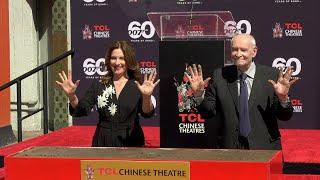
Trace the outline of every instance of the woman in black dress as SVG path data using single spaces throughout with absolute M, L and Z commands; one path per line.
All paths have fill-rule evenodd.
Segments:
M 146 117 L 151 117 L 154 113 L 154 106 L 151 100 L 151 96 L 155 86 L 160 82 L 159 78 L 155 83 L 156 74 L 145 75 L 142 85 L 140 82 L 140 69 L 135 57 L 135 50 L 125 41 L 117 41 L 108 49 L 105 58 L 108 73 L 99 81 L 95 81 L 87 91 L 82 99 L 79 100 L 75 93 L 80 81 L 73 82 L 70 71 L 67 76 L 63 71 L 59 74 L 61 81 L 55 81 L 66 94 L 69 98 L 70 104 L 69 108 L 71 115 L 76 117 L 88 115 L 95 104 L 97 106 L 99 115 L 99 122 L 93 137 L 92 146 L 97 147 L 105 147 L 144 146 L 144 135 L 139 122 L 139 115 Z

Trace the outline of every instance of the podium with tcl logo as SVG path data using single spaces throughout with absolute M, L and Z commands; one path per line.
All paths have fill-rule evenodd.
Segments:
M 5 157 L 6 176 L 6 180 L 28 179 L 37 180 L 80 180 L 98 180 L 102 179 L 115 180 L 132 180 L 136 179 L 143 180 L 190 180 L 213 180 L 211 179 L 238 180 L 251 180 L 272 179 L 282 172 L 282 154 L 280 151 L 266 150 L 220 150 L 213 149 L 155 148 L 104 148 L 53 147 L 34 147 L 10 156 Z
M 160 87 L 160 147 L 169 148 L 218 148 L 218 143 L 221 124 L 219 117 L 205 117 L 196 110 L 196 105 L 188 79 L 185 74 L 191 75 L 187 67 L 199 63 L 202 67 L 203 76 L 208 77 L 212 75 L 214 69 L 230 64 L 230 39 L 236 31 L 236 29 L 230 30 L 226 30 L 225 22 L 234 21 L 231 12 L 227 11 L 205 11 L 203 12 L 152 12 L 147 14 L 150 20 L 153 24 L 160 39 L 159 44 L 159 76 L 161 80 Z

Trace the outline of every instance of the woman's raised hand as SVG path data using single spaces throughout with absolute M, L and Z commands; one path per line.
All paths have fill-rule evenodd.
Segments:
M 78 80 L 74 83 L 72 80 L 71 72 L 69 70 L 68 73 L 68 77 L 64 71 L 62 71 L 59 75 L 61 81 L 56 81 L 56 83 L 66 94 L 69 98 L 75 95 L 75 92 L 78 86 L 79 86 L 80 80 Z
M 144 76 L 144 80 L 142 84 L 139 84 L 136 80 L 135 83 L 136 83 L 138 88 L 143 96 L 151 96 L 155 87 L 156 86 L 157 86 L 160 81 L 160 79 L 159 79 L 155 82 L 154 82 L 156 77 L 156 73 L 152 73 L 148 76 L 146 73 Z

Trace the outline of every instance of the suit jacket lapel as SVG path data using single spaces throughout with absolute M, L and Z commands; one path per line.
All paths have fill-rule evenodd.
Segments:
M 228 82 L 228 89 L 231 95 L 236 108 L 237 112 L 239 112 L 239 101 L 238 92 L 237 81 L 233 81 L 235 82 Z
M 260 93 L 264 91 L 260 90 L 262 89 L 262 82 L 261 82 L 263 79 L 263 74 L 262 70 L 261 70 L 259 65 L 256 64 L 256 69 L 255 76 L 253 82 L 251 91 L 249 99 L 249 109 L 251 108 L 256 100 L 259 96 Z
M 222 73 L 224 77 L 227 81 L 227 86 L 232 98 L 236 108 L 236 111 L 239 112 L 239 103 L 238 86 L 237 82 L 238 76 L 238 74 L 236 66 L 232 66 L 228 68 L 226 68 L 226 71 Z M 258 64 L 256 64 L 256 70 L 249 99 L 249 108 L 251 108 L 256 100 L 257 98 L 258 100 L 262 87 L 262 83 L 264 75 L 263 74 L 262 70 Z
M 227 81 L 227 86 L 232 98 L 236 108 L 236 111 L 239 112 L 239 101 L 238 92 L 238 88 L 237 84 L 238 74 L 236 66 L 232 66 L 228 68 L 225 69 L 228 69 L 224 72 L 223 73 L 224 76 Z

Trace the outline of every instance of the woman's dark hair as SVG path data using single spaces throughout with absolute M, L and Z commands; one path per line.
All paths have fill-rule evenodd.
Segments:
M 113 43 L 108 49 L 105 56 L 105 64 L 107 68 L 108 73 L 104 76 L 102 78 L 102 82 L 105 83 L 109 82 L 113 77 L 113 72 L 111 71 L 110 62 L 111 54 L 113 50 L 117 49 L 121 49 L 124 55 L 124 59 L 126 64 L 127 70 L 128 79 L 133 79 L 140 82 L 141 76 L 139 65 L 137 61 L 136 60 L 135 51 L 134 49 L 128 42 L 124 41 L 117 41 Z

